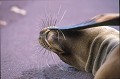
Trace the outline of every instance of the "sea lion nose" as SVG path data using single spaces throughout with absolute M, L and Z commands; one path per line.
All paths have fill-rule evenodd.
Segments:
M 46 36 L 48 33 L 49 32 L 48 29 L 42 29 L 39 34 L 39 36 L 38 40 L 40 41 L 41 40 L 45 40 L 46 38 Z
M 56 30 L 52 30 L 48 28 L 43 28 L 40 32 L 39 39 L 40 41 L 40 39 L 49 41 L 50 42 L 55 40 L 58 39 L 58 32 L 57 34 Z
M 42 36 L 48 33 L 50 30 L 46 28 L 45 28 L 40 31 L 40 35 L 42 35 Z

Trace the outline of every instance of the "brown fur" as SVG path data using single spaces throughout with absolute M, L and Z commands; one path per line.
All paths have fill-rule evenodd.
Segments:
M 39 39 L 40 44 L 45 47 L 49 50 L 50 50 L 56 53 L 60 58 L 62 60 L 68 64 L 72 65 L 74 67 L 79 70 L 85 71 L 93 73 L 94 76 L 95 74 L 95 79 L 119 79 L 120 77 L 120 68 L 119 70 L 120 64 L 120 60 L 119 43 L 119 32 L 116 30 L 112 28 L 104 26 L 100 26 L 102 27 L 97 27 L 80 30 L 74 31 L 73 30 L 69 31 L 62 31 L 62 33 L 58 30 L 59 31 L 54 30 L 49 30 L 49 28 L 47 28 L 41 31 L 41 35 Z M 63 35 L 63 33 L 65 35 L 65 39 Z M 47 43 L 46 41 L 47 39 Z M 59 32 L 59 35 L 58 33 Z M 109 50 L 106 50 L 107 49 Z

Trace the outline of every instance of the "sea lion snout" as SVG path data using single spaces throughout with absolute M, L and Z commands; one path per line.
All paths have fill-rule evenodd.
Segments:
M 61 41 L 61 33 L 60 33 L 56 30 L 51 30 L 48 28 L 44 28 L 44 29 L 40 31 L 39 42 L 43 47 L 58 54 L 59 52 L 59 54 L 64 52 L 63 51 L 61 44 L 62 46 Z

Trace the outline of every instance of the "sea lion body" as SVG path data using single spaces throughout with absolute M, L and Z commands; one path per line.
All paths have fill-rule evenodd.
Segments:
M 119 42 L 119 31 L 116 30 L 110 27 L 106 26 L 99 26 L 101 27 L 96 27 L 79 30 L 52 30 L 49 28 L 44 28 L 40 33 L 39 41 L 42 46 L 49 50 L 54 52 L 59 56 L 61 60 L 70 65 L 71 65 L 77 69 L 80 70 L 88 72 L 91 72 L 94 76 L 95 74 L 95 79 L 107 79 L 105 78 L 114 79 L 119 79 L 120 77 L 119 72 L 120 74 L 119 66 L 120 68 L 120 53 L 118 52 Z M 116 67 L 116 69 L 112 69 L 112 65 Z M 107 67 L 109 72 L 106 72 Z M 114 72 L 113 73 L 113 74 L 110 73 Z M 117 49 L 117 53 L 116 51 Z

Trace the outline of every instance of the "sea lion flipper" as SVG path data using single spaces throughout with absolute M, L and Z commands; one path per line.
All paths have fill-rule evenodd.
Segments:
M 118 26 L 119 24 L 119 14 L 104 14 L 102 15 L 98 15 L 93 18 L 89 20 L 76 25 L 68 26 L 58 27 L 54 28 L 50 28 L 50 29 L 55 30 L 57 29 L 62 30 L 77 30 L 89 28 L 93 27 L 106 26 Z

